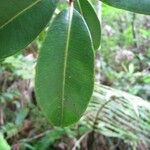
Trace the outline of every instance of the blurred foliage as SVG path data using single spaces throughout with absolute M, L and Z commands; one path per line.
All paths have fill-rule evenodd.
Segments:
M 102 10 L 103 8 L 102 15 L 102 38 L 100 54 L 101 56 L 101 82 L 112 86 L 113 87 L 126 91 L 144 98 L 145 99 L 150 100 L 150 81 L 149 77 L 150 71 L 150 55 L 149 57 L 150 45 L 150 17 L 142 15 L 136 14 L 113 8 L 103 4 Z

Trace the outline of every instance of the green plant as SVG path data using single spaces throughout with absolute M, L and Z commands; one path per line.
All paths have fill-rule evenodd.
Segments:
M 10 150 L 11 149 L 7 142 L 6 141 L 1 133 L 0 134 L 0 149 L 3 150 Z
M 86 108 L 92 95 L 94 83 L 94 50 L 99 49 L 101 33 L 100 23 L 96 13 L 91 3 L 87 0 L 79 0 L 75 1 L 75 5 L 76 11 L 73 7 L 73 0 L 69 1 L 67 8 L 56 11 L 58 0 L 25 0 L 19 1 L 15 0 L 12 2 L 1 0 L 0 13 L 0 38 L 1 42 L 0 47 L 0 61 L 24 48 L 35 39 L 38 34 L 42 31 L 47 24 L 49 24 L 49 28 L 44 42 L 40 52 L 36 69 L 36 81 L 35 79 L 37 101 L 43 112 L 48 119 L 53 125 L 60 126 L 67 126 L 79 120 Z M 150 2 L 145 0 L 141 1 L 135 0 L 130 1 L 128 0 L 105 0 L 104 3 L 123 9 L 129 10 L 137 13 L 150 14 Z M 91 13 L 88 16 L 87 13 Z

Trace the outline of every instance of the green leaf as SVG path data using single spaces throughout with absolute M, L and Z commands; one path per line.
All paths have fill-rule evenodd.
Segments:
M 54 11 L 56 6 L 57 0 L 12 0 L 14 1 L 6 0 L 1 0 L 0 9 L 0 59 L 4 59 L 4 58 L 9 56 L 24 48 L 34 40 L 47 24 L 49 21 Z
M 87 0 L 76 0 L 75 3 L 75 7 L 81 14 L 84 18 L 88 26 L 91 33 L 92 38 L 94 47 L 95 51 L 96 50 L 99 48 L 101 39 L 101 26 L 100 21 L 91 3 Z
M 93 91 L 94 75 L 94 53 L 92 47 L 92 43 L 90 34 L 87 26 L 81 15 L 71 7 L 58 15 L 53 22 L 47 34 L 47 36 L 40 53 L 37 65 L 36 72 L 36 81 L 35 79 L 37 101 L 43 112 L 51 123 L 56 126 L 67 126 L 74 123 L 79 120 L 86 108 L 88 104 L 91 97 Z
M 149 84 L 150 82 L 150 75 L 145 75 L 143 78 L 144 83 L 145 83 Z
M 22 108 L 18 113 L 17 111 L 16 118 L 15 122 L 17 126 L 21 126 L 23 123 L 29 112 L 29 109 L 27 108 Z
M 123 9 L 137 13 L 146 14 L 146 15 L 150 15 L 150 1 L 148 0 L 100 0 L 103 2 L 114 7 L 118 8 Z
M 0 132 L 0 150 L 11 150 L 11 149 L 7 142 L 4 138 L 2 134 Z

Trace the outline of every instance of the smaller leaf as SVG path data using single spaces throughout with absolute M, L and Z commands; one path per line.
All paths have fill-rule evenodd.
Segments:
M 21 109 L 17 114 L 16 118 L 16 122 L 15 122 L 17 126 L 21 126 L 22 124 L 29 112 L 29 109 L 25 108 Z
M 11 150 L 11 149 L 7 142 L 4 138 L 2 134 L 0 132 L 0 150 Z
M 148 83 L 146 84 L 150 83 L 150 75 L 147 75 L 143 77 L 143 79 L 144 83 Z
M 146 14 L 146 15 L 150 15 L 150 1 L 148 0 L 101 0 L 102 2 L 114 7 L 121 9 L 127 10 L 130 11 L 137 13 Z
M 96 50 L 98 49 L 100 45 L 101 35 L 101 26 L 100 21 L 91 3 L 87 0 L 76 0 L 75 3 L 75 7 L 80 13 L 84 18 L 87 24 L 91 34 L 93 42 L 94 49 Z

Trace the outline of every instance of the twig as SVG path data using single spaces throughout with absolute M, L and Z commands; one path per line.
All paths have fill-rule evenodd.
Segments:
M 21 143 L 26 142 L 30 142 L 43 137 L 47 134 L 51 132 L 52 131 L 47 131 L 42 133 L 41 133 L 31 138 L 26 139 L 22 139 L 18 142 Z
M 73 146 L 72 150 L 76 150 L 79 146 L 82 141 L 90 132 L 91 131 L 87 132 L 80 137 L 79 140 L 76 141 L 74 147 Z
M 92 127 L 93 131 L 95 130 L 98 117 L 101 112 L 105 107 L 106 105 L 112 101 L 114 101 L 114 98 L 112 98 L 110 99 L 103 104 L 99 109 L 96 114 L 96 115 L 93 125 L 93 129 Z

